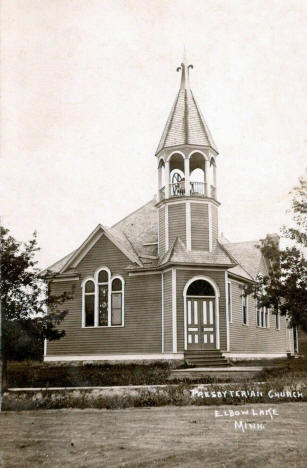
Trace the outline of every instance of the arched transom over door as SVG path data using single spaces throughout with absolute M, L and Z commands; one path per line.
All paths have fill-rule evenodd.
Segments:
M 187 335 L 187 350 L 199 350 L 216 349 L 217 345 L 216 341 L 217 337 L 216 308 L 216 302 L 215 291 L 211 284 L 207 281 L 200 279 L 191 283 L 188 288 L 186 294 L 186 313 Z

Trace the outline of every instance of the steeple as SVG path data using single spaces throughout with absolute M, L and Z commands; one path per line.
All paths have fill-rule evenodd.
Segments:
M 187 56 L 186 52 L 186 48 L 184 48 L 183 62 L 180 64 L 182 65 L 177 68 L 177 72 L 179 72 L 181 69 L 181 79 L 180 90 L 188 89 L 189 90 L 190 89 L 189 78 L 189 69 L 194 67 L 193 66 L 192 64 L 188 64 Z
M 176 69 L 181 72 L 181 77 L 180 88 L 168 119 L 158 147 L 156 153 L 157 154 L 165 148 L 187 145 L 195 145 L 212 149 L 217 154 L 218 152 L 212 136 L 190 88 L 189 73 L 194 66 L 188 62 L 185 52 L 182 64 Z

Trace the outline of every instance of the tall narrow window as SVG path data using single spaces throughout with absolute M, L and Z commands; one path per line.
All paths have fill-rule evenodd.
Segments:
M 228 288 L 227 293 L 228 291 L 228 321 L 231 322 L 232 322 L 232 289 L 231 282 L 228 282 L 227 286 Z
M 264 312 L 264 307 L 261 307 L 261 327 L 264 327 L 264 323 L 266 322 L 264 322 L 265 318 L 263 317 L 265 317 Z
M 111 303 L 111 325 L 114 326 L 118 326 L 122 325 L 122 321 L 123 295 L 123 285 L 122 280 L 118 278 L 114 278 L 112 282 Z
M 269 328 L 269 308 L 265 307 L 265 324 L 266 328 Z
M 258 306 L 257 299 L 256 302 L 256 326 L 259 327 L 261 326 L 261 310 Z
M 246 325 L 248 324 L 248 320 L 247 313 L 248 313 L 247 308 L 247 297 L 244 291 L 241 297 L 242 301 L 242 322 L 245 326 Z
M 89 327 L 94 326 L 95 306 L 95 285 L 93 281 L 92 280 L 88 280 L 85 284 L 84 289 L 84 325 L 85 327 Z
M 105 270 L 101 270 L 98 275 L 98 326 L 108 326 L 108 310 L 109 296 L 108 292 L 109 292 L 108 288 L 109 284 L 109 273 Z
M 275 315 L 275 327 L 278 331 L 280 328 L 280 316 L 278 311 Z

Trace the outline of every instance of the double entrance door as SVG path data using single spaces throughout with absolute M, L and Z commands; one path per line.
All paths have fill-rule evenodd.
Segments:
M 186 311 L 187 315 L 186 319 L 187 327 L 187 350 L 197 350 L 216 349 L 216 329 L 215 298 L 211 297 L 195 298 L 187 296 L 187 304 Z

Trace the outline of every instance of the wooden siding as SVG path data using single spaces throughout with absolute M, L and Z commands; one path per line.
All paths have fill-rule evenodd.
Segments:
M 165 253 L 165 207 L 159 209 L 159 254 L 161 255 Z
M 211 212 L 212 230 L 212 245 L 214 248 L 215 243 L 218 238 L 218 209 L 216 206 L 212 205 L 211 206 Z
M 172 272 L 170 271 L 163 274 L 164 282 L 164 352 L 173 352 L 172 337 Z
M 186 243 L 186 207 L 185 203 L 171 204 L 168 207 L 168 215 L 169 237 L 169 246 L 170 248 L 176 237 L 180 237 L 183 242 Z
M 177 342 L 177 352 L 184 352 L 184 302 L 183 291 L 186 283 L 193 277 L 202 275 L 210 278 L 215 281 L 220 291 L 219 306 L 219 320 L 220 342 L 220 350 L 227 351 L 227 340 L 226 317 L 225 281 L 225 271 L 212 271 L 204 269 L 198 270 L 181 270 L 177 269 Z
M 191 203 L 191 246 L 192 250 L 202 250 L 209 251 L 209 225 L 208 208 L 208 204 L 198 203 Z
M 242 324 L 242 318 L 241 297 L 242 291 L 238 282 L 230 280 L 232 287 L 232 323 L 229 324 L 230 336 L 230 352 L 254 353 L 279 353 L 289 351 L 289 342 L 287 338 L 287 334 L 286 321 L 285 317 L 280 317 L 280 330 L 275 330 L 275 315 L 269 312 L 269 328 L 261 328 L 256 326 L 256 303 L 252 295 L 248 295 L 248 326 Z
M 97 355 L 117 353 L 146 353 L 161 352 L 162 309 L 161 280 L 161 274 L 129 277 L 125 267 L 131 263 L 120 250 L 103 235 L 92 248 L 77 267 L 81 277 L 80 281 L 52 283 L 52 293 L 59 293 L 63 291 L 70 291 L 73 285 L 75 289 L 75 294 L 73 300 L 65 303 L 62 308 L 70 310 L 60 328 L 66 330 L 66 335 L 61 340 L 47 343 L 47 356 L 66 355 Z M 124 327 L 88 328 L 82 328 L 81 324 L 82 314 L 82 298 L 81 281 L 86 277 L 92 275 L 99 266 L 107 266 L 111 271 L 112 275 L 119 274 L 125 279 L 125 308 Z

